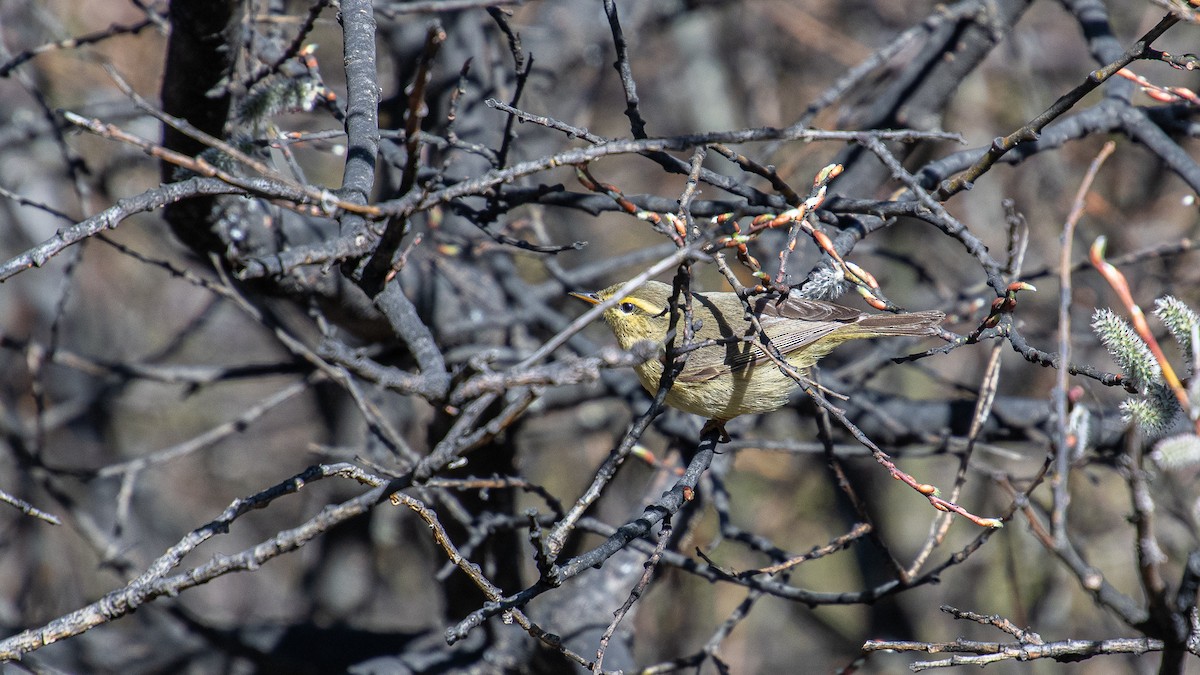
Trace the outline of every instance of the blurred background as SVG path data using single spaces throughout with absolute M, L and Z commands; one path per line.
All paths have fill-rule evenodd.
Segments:
M 382 476 L 402 475 L 448 437 L 470 399 L 416 395 L 342 364 L 347 380 L 327 378 L 280 335 L 316 351 L 335 342 L 393 372 L 421 373 L 423 365 L 354 281 L 354 258 L 329 260 L 258 279 L 237 279 L 249 262 L 332 245 L 350 225 L 277 199 L 230 196 L 206 201 L 202 215 L 140 207 L 0 286 L 0 490 L 64 521 L 59 527 L 6 508 L 0 518 L 0 624 L 8 635 L 47 624 L 127 584 L 166 550 L 232 504 L 320 463 L 355 462 Z M 817 408 L 801 394 L 787 410 L 737 421 L 687 512 L 676 519 L 667 560 L 622 625 L 607 668 L 679 668 L 702 672 L 898 672 L 930 654 L 862 653 L 865 640 L 1012 642 L 1011 635 L 940 612 L 941 605 L 1005 618 L 1050 640 L 1162 637 L 1102 603 L 1039 535 L 1052 506 L 1049 482 L 1030 495 L 1030 511 L 991 536 L 962 518 L 935 538 L 941 514 L 886 472 L 835 422 L 829 446 L 820 439 Z M 796 124 L 827 130 L 907 128 L 958 133 L 963 141 L 926 140 L 888 146 L 928 190 L 967 165 L 956 159 L 1020 128 L 1153 27 L 1167 11 L 1157 3 L 930 3 L 671 0 L 616 3 L 646 135 L 660 137 Z M 337 189 L 345 167 L 343 37 L 336 6 L 289 1 L 220 2 L 232 72 L 215 90 L 167 56 L 189 3 L 4 1 L 0 9 L 0 255 L 9 260 L 113 205 L 155 191 L 173 173 L 144 150 L 65 122 L 61 110 L 99 120 L 158 145 L 164 128 L 114 83 L 108 65 L 152 106 L 170 109 L 185 88 L 199 101 L 233 100 L 211 133 L 246 143 L 249 152 L 299 183 Z M 250 571 L 228 574 L 4 665 L 16 672 L 564 672 L 577 665 L 497 617 L 451 648 L 442 633 L 486 601 L 410 510 L 385 503 Z M 1165 294 L 1198 308 L 1196 104 L 1158 101 L 1116 78 L 943 206 L 1004 267 L 1016 212 L 1028 226 L 1024 264 L 1004 281 L 1030 281 L 1008 323 L 1038 351 L 1058 351 L 1059 264 L 1064 224 L 1088 167 L 1108 139 L 1117 144 L 1086 196 L 1072 242 L 1071 361 L 1105 373 L 1120 372 L 1089 326 L 1095 307 L 1124 312 L 1115 293 L 1084 260 L 1100 234 L 1147 312 Z M 490 97 L 608 139 L 632 137 L 610 21 L 601 2 L 567 0 L 485 7 L 485 3 L 374 3 L 382 149 L 371 202 L 437 189 L 590 143 L 485 105 Z M 413 213 L 406 223 L 403 268 L 396 277 L 458 388 L 477 374 L 510 370 L 586 310 L 565 291 L 598 289 L 631 277 L 675 250 L 668 237 L 582 186 L 569 165 L 530 172 Z M 1056 369 L 1028 362 L 1000 336 L 911 362 L 891 362 L 943 342 L 892 340 L 844 346 L 821 363 L 819 381 L 850 399 L 833 401 L 904 469 L 981 516 L 1004 515 L 1054 451 Z M 555 521 L 554 499 L 570 508 L 649 402 L 630 368 L 613 368 L 578 384 L 536 383 L 536 398 L 439 479 L 516 477 L 531 489 L 430 485 L 410 490 L 441 518 L 457 546 L 509 595 L 538 580 L 525 511 Z M 830 184 L 829 208 L 814 219 L 898 306 L 947 311 L 947 330 L 966 336 L 982 323 L 995 296 L 978 256 L 929 218 L 877 217 L 851 200 L 896 204 L 914 199 L 882 163 L 855 143 L 778 141 L 732 145 L 805 197 L 820 167 L 841 161 L 847 172 Z M 1123 388 L 1072 375 L 1073 401 L 1091 420 L 1072 456 L 1068 534 L 1072 549 L 1135 607 L 1147 604 L 1130 475 L 1149 479 L 1163 577 L 1173 593 L 1197 544 L 1195 472 L 1131 464 L 1156 442 L 1121 419 Z M 568 554 L 590 550 L 670 485 L 703 420 L 668 410 L 635 443 L 653 462 L 629 458 L 568 543 Z M 573 642 L 572 617 L 604 627 L 636 583 L 652 542 L 532 601 L 528 614 L 586 658 L 595 658 L 596 635 Z M 189 554 L 172 574 L 254 547 L 365 491 L 357 481 L 328 478 L 246 515 Z M 703 166 L 744 191 L 701 182 L 693 212 L 703 228 L 717 212 L 780 213 L 788 200 L 768 182 L 710 150 Z M 683 174 L 641 154 L 608 155 L 588 167 L 643 208 L 675 205 L 686 187 L 686 151 Z M 826 545 L 867 519 L 873 534 L 770 579 L 802 590 L 848 597 L 816 603 L 704 575 L 760 568 Z M 1154 673 L 1160 654 L 992 665 L 996 672 Z M 237 101 L 308 78 L 336 97 L 239 119 Z M 994 350 L 999 360 L 995 405 L 964 468 L 963 448 Z M 614 339 L 598 322 L 554 352 L 551 365 L 593 356 Z M 1197 73 L 1146 59 L 1129 68 L 1157 85 L 1197 88 Z M 788 232 L 778 229 L 753 239 L 749 250 L 773 276 Z M 788 281 L 796 286 L 827 259 L 802 235 Z M 1173 55 L 1193 51 L 1200 31 L 1185 21 L 1152 45 Z M 695 289 L 729 290 L 713 264 L 696 264 Z M 830 471 L 827 450 L 840 459 L 859 502 L 849 502 Z M 1114 98 L 1152 117 L 1152 133 L 1120 119 Z M 320 65 L 300 68 L 288 45 L 300 33 Z M 908 589 L 895 581 L 928 543 L 934 547 Z M 1188 373 L 1188 356 L 1151 320 L 1177 370 Z M 406 115 L 423 110 L 419 145 L 405 145 Z M 422 105 L 409 105 L 412 82 L 428 71 Z M 507 383 L 496 406 L 516 401 L 526 390 Z M 446 35 L 436 54 L 424 46 L 434 24 Z M 852 291 L 837 301 L 868 309 Z

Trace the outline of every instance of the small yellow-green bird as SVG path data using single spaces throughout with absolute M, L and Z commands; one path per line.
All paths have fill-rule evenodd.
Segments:
M 688 354 L 686 364 L 666 396 L 666 405 L 722 423 L 740 415 L 773 411 L 785 405 L 798 384 L 782 372 L 773 360 L 750 340 L 755 332 L 736 293 L 693 293 L 693 318 L 701 323 L 695 334 L 695 341 L 719 340 L 723 343 L 701 347 Z M 882 336 L 920 336 L 937 335 L 944 315 L 940 310 L 895 314 L 870 314 L 837 304 L 789 296 L 777 298 L 763 296 L 750 300 L 763 330 L 789 364 L 799 370 L 807 369 L 837 346 L 849 340 Z M 636 342 L 648 340 L 664 346 L 670 322 L 671 285 L 650 280 L 603 313 L 621 348 L 629 350 Z M 658 388 L 665 363 L 660 357 L 634 367 L 644 388 L 653 394 Z M 617 284 L 595 293 L 570 293 L 574 297 L 596 305 L 613 297 L 624 284 Z

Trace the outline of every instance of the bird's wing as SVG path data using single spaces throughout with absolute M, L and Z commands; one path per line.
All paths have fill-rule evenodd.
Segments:
M 837 333 L 832 339 L 823 341 L 818 348 L 808 353 L 805 361 L 811 363 L 830 351 L 834 347 L 850 339 L 883 336 L 918 336 L 937 335 L 945 315 L 939 311 L 870 314 L 832 303 L 796 298 L 762 305 L 760 320 L 770 339 L 782 353 L 790 355 L 806 348 L 828 335 Z
M 833 303 L 789 295 L 782 298 L 761 297 L 754 300 L 754 306 L 760 317 L 813 321 L 829 321 L 839 323 L 855 323 L 865 316 L 860 310 Z
M 754 304 L 761 326 L 775 348 L 784 355 L 797 351 L 843 326 L 861 320 L 864 314 L 858 310 L 830 303 L 790 297 L 781 299 L 759 298 Z M 687 364 L 677 379 L 684 382 L 698 382 L 710 380 L 730 372 L 744 371 L 763 363 L 773 363 L 763 350 L 748 340 L 737 340 L 725 345 L 721 360 L 716 359 L 717 352 L 697 350 L 689 356 Z M 738 319 L 736 332 L 733 326 L 720 327 L 725 338 L 747 336 L 752 329 L 749 321 Z
M 800 350 L 845 325 L 856 323 L 864 317 L 863 313 L 855 309 L 831 303 L 789 296 L 781 299 L 763 298 L 756 301 L 755 307 L 764 331 L 775 348 L 784 355 Z

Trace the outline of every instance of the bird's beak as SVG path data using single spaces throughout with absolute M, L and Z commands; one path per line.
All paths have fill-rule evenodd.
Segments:
M 568 295 L 593 305 L 601 304 L 602 300 L 595 292 L 588 293 L 574 292 L 569 292 Z

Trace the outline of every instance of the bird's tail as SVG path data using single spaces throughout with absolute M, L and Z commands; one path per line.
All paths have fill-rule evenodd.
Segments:
M 870 315 L 857 322 L 856 327 L 868 332 L 872 335 L 885 336 L 916 336 L 937 334 L 939 327 L 945 316 L 943 312 L 934 310 L 899 314 L 886 314 Z

